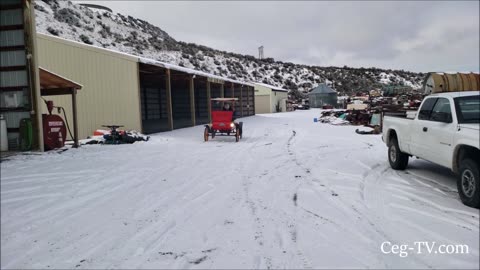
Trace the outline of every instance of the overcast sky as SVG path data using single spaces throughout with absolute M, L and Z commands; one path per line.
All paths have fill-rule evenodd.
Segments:
M 258 47 L 263 44 L 265 57 L 272 57 L 281 61 L 324 66 L 378 67 L 416 71 L 479 71 L 479 50 L 480 42 L 479 1 L 438 1 L 413 2 L 374 1 L 370 2 L 282 1 L 223 1 L 186 1 L 178 2 L 156 1 L 94 1 L 94 3 L 108 6 L 116 12 L 146 20 L 164 30 L 177 40 L 205 45 L 217 49 L 258 56 Z

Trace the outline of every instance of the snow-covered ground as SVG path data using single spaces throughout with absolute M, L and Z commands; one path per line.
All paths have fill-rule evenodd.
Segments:
M 244 119 L 244 139 L 236 144 L 233 137 L 218 137 L 208 143 L 203 142 L 203 127 L 199 126 L 154 135 L 149 142 L 117 146 L 90 145 L 64 152 L 16 157 L 1 163 L 1 268 L 309 268 L 479 268 L 479 211 L 460 204 L 456 190 L 454 176 L 446 169 L 423 161 L 412 160 L 408 170 L 401 172 L 391 170 L 387 162 L 386 149 L 379 135 L 359 135 L 354 132 L 356 127 L 314 123 L 313 118 L 319 115 L 318 109 L 270 115 L 258 115 Z M 424 248 L 422 254 L 416 254 L 416 241 L 425 241 L 432 245 L 468 245 L 468 254 L 431 254 Z M 381 246 L 386 241 L 383 251 L 390 252 L 393 244 L 409 245 L 408 256 L 382 253 Z

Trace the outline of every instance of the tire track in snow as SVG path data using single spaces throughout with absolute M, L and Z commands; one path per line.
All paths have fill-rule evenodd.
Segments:
M 297 166 L 302 170 L 305 171 L 306 175 L 304 183 L 306 184 L 319 195 L 320 198 L 324 198 L 326 193 L 320 193 L 313 183 L 316 183 L 315 179 L 311 178 L 310 169 L 304 167 L 295 154 L 290 148 L 290 144 L 288 144 L 287 149 L 290 154 L 294 156 L 293 160 Z M 341 212 L 346 216 L 351 217 L 354 211 L 358 214 L 363 217 L 365 217 L 365 215 L 359 212 L 356 208 L 345 203 L 344 203 L 341 198 L 334 201 L 330 200 L 327 200 L 327 203 L 332 207 L 339 210 Z M 345 226 L 336 226 L 347 232 L 352 233 L 358 235 L 359 239 L 363 239 L 370 244 L 371 240 L 362 235 L 357 233 L 357 231 Z M 338 250 L 343 250 L 355 259 L 357 250 L 349 249 L 342 245 L 343 246 L 338 246 Z M 373 228 L 376 234 L 380 234 L 382 237 L 386 235 L 379 229 L 375 228 L 372 222 L 368 221 L 369 227 Z M 329 191 L 332 196 L 338 194 L 328 186 L 325 185 L 324 189 Z M 376 256 L 377 264 L 381 265 L 382 259 L 380 256 Z M 334 245 L 339 245 L 336 243 L 331 243 Z M 368 231 L 368 227 L 365 229 Z M 315 214 L 311 216 L 315 216 Z M 293 141 L 293 135 L 292 138 Z

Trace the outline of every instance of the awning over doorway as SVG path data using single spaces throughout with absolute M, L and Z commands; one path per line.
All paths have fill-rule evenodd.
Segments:
M 72 95 L 72 107 L 74 132 L 73 133 L 74 146 L 75 148 L 79 146 L 78 139 L 78 130 L 77 111 L 76 92 L 82 88 L 83 86 L 73 81 L 40 67 L 39 69 L 41 96 L 67 95 Z

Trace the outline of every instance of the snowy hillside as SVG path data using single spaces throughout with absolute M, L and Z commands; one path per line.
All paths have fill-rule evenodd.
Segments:
M 350 93 L 358 91 L 363 91 L 384 85 L 404 85 L 419 89 L 425 74 L 409 72 L 401 70 L 385 70 L 374 68 L 324 67 L 301 65 L 283 62 L 268 58 L 261 60 L 249 55 L 241 55 L 213 49 L 205 46 L 177 41 L 158 27 L 142 20 L 120 14 L 116 14 L 105 11 L 96 11 L 67 1 L 47 0 L 36 0 L 36 13 L 37 31 L 102 47 L 187 67 L 238 80 L 261 82 L 292 90 L 297 97 L 302 96 L 297 90 L 301 92 L 307 91 L 322 82 L 332 82 L 337 91 Z

